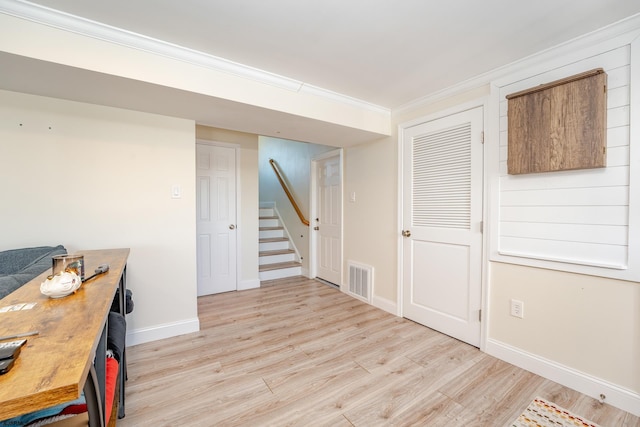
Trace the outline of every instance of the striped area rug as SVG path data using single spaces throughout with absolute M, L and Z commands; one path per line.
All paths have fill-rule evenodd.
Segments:
M 600 427 L 599 425 L 574 414 L 567 410 L 553 403 L 546 401 L 538 396 L 511 425 L 513 427 Z

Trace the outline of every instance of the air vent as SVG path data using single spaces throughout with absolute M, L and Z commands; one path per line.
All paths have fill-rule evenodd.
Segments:
M 348 261 L 349 279 L 349 285 L 348 292 L 358 299 L 361 299 L 369 303 L 371 302 L 371 294 L 373 278 L 373 267 Z

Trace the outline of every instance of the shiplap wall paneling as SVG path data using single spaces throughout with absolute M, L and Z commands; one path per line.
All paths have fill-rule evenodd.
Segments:
M 499 124 L 499 224 L 498 254 L 509 257 L 513 256 L 558 263 L 622 270 L 628 266 L 630 166 L 629 139 L 630 46 L 624 46 L 619 48 L 500 87 Z M 607 167 L 520 175 L 509 175 L 507 165 L 509 154 L 508 136 L 509 128 L 507 95 L 570 75 L 576 74 L 596 68 L 603 68 L 608 77 L 606 104 L 606 137 Z

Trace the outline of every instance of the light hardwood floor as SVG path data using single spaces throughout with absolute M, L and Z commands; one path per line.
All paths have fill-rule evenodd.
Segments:
M 119 426 L 459 426 L 508 426 L 537 395 L 604 426 L 640 426 L 639 418 L 489 356 L 473 347 L 405 319 L 396 317 L 357 300 L 317 281 L 296 278 L 272 282 L 258 289 L 199 297 L 200 332 L 131 347 L 127 350 L 128 375 L 125 418 L 117 422 Z

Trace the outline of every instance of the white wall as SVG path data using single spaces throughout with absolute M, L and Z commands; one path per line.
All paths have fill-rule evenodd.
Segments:
M 561 60 L 549 62 L 545 71 L 523 78 L 522 74 L 507 77 L 496 83 L 494 93 L 498 97 L 499 117 L 490 117 L 499 125 L 500 137 L 499 157 L 493 156 L 488 157 L 493 171 L 497 160 L 499 176 L 491 175 L 489 179 L 499 201 L 499 208 L 493 216 L 491 226 L 500 231 L 491 242 L 491 260 L 529 265 L 626 280 L 640 280 L 640 266 L 628 262 L 640 253 L 640 235 L 638 231 L 640 216 L 633 216 L 634 194 L 639 193 L 640 175 L 630 160 L 630 131 L 631 57 L 630 46 L 627 44 L 614 49 L 597 49 L 585 54 L 585 59 L 565 63 Z M 606 80 L 606 167 L 598 168 L 515 175 L 507 174 L 508 138 L 508 105 L 506 95 L 524 89 L 537 87 L 542 83 L 602 67 Z
M 640 323 L 640 284 L 623 281 L 500 263 L 491 263 L 491 312 L 489 329 L 491 339 L 555 362 L 594 377 L 603 379 L 631 391 L 640 391 L 640 342 L 638 330 Z M 524 302 L 524 318 L 520 319 L 509 315 L 510 301 L 513 298 Z
M 259 191 L 260 203 L 267 203 L 274 202 L 291 237 L 302 258 L 303 271 L 308 275 L 309 267 L 309 227 L 302 223 L 281 186 L 268 160 L 274 159 L 304 217 L 311 223 L 310 212 L 310 171 L 311 159 L 315 156 L 334 149 L 334 147 L 287 140 L 269 137 L 260 137 L 259 144 Z
M 395 141 L 390 138 L 384 138 L 377 141 L 346 149 L 344 154 L 345 174 L 344 181 L 345 199 L 343 203 L 344 209 L 344 271 L 347 272 L 346 261 L 352 261 L 374 267 L 372 304 L 391 312 L 395 312 L 397 273 L 396 263 L 397 257 L 396 239 L 398 233 L 396 225 L 397 203 L 397 153 Z M 356 202 L 350 202 L 349 198 L 352 192 L 356 192 Z
M 134 293 L 135 309 L 128 317 L 129 344 L 199 329 L 196 300 L 195 210 L 195 126 L 192 121 L 4 91 L 0 91 L 0 179 L 3 189 L 0 229 L 0 249 L 62 244 L 71 252 L 87 249 L 129 247 L 127 285 Z M 181 185 L 183 198 L 171 199 L 171 185 Z

